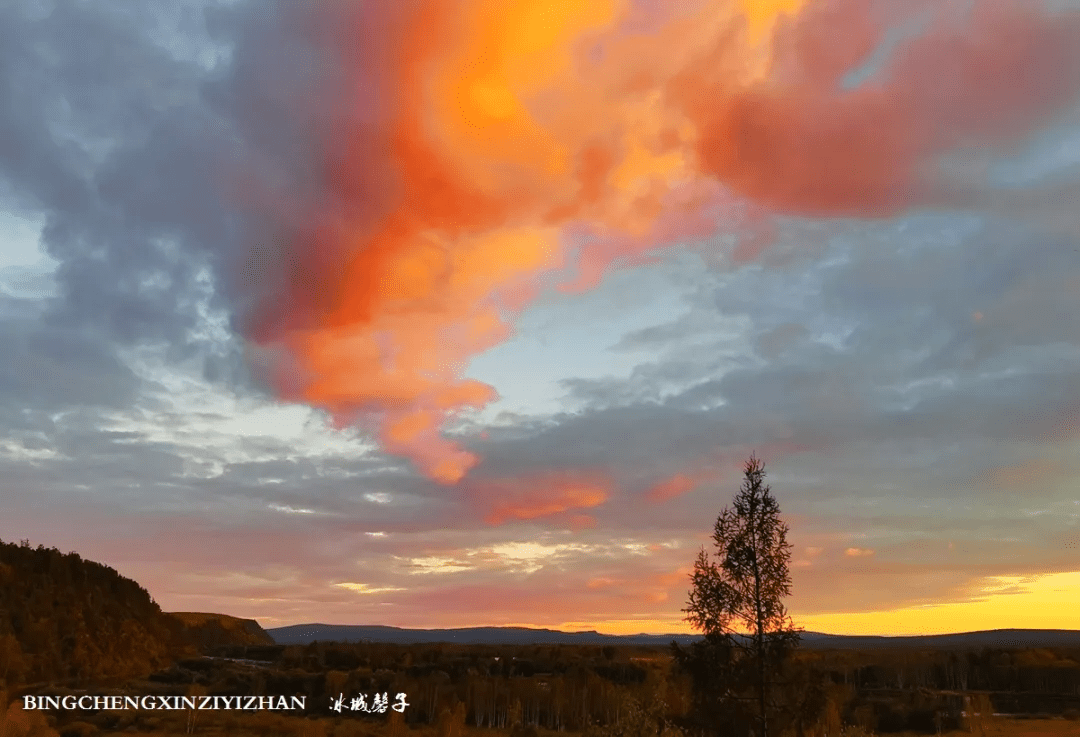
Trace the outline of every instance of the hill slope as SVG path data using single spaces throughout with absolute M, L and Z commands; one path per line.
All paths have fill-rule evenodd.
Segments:
M 178 621 L 183 629 L 183 639 L 202 651 L 229 646 L 274 645 L 275 641 L 255 620 L 238 618 L 223 614 L 187 612 L 172 612 L 165 615 Z
M 564 632 L 556 630 L 513 627 L 483 627 L 452 629 L 410 629 L 373 625 L 345 625 L 305 624 L 268 629 L 267 631 L 277 644 L 303 644 L 314 641 L 360 642 L 361 641 L 400 644 L 452 643 L 469 644 L 525 645 L 570 644 L 576 645 L 645 644 L 666 645 L 674 638 L 681 643 L 689 643 L 699 638 L 692 635 L 655 635 L 613 636 L 593 632 Z
M 0 680 L 10 684 L 60 680 L 67 681 L 126 676 L 148 671 L 171 661 L 173 654 L 184 645 L 179 637 L 181 626 L 171 624 L 144 588 L 107 566 L 39 545 L 35 549 L 25 542 L 20 545 L 0 542 Z
M 255 621 L 213 614 L 165 614 L 145 589 L 108 566 L 81 558 L 76 552 L 61 554 L 56 548 L 0 542 L 0 688 L 43 682 L 87 683 L 143 675 L 172 663 L 176 658 L 195 655 L 203 650 L 223 645 L 272 644 L 272 640 Z

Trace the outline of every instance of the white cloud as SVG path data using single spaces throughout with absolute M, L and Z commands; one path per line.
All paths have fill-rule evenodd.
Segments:
M 344 588 L 358 594 L 369 595 L 402 591 L 407 589 L 400 587 L 388 587 L 372 586 L 368 584 L 347 582 L 333 584 L 337 587 Z
M 285 513 L 292 514 L 302 514 L 306 515 L 317 514 L 314 510 L 292 507 L 287 505 L 273 504 L 268 504 L 269 508 Z

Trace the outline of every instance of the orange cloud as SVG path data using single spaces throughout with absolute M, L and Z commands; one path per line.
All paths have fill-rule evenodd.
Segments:
M 469 492 L 475 503 L 488 507 L 484 520 L 490 525 L 500 525 L 511 520 L 531 520 L 564 515 L 572 530 L 595 526 L 595 519 L 587 515 L 565 515 L 573 510 L 595 508 L 607 501 L 611 492 L 611 481 L 603 476 L 574 473 L 550 473 L 532 477 L 470 482 Z
M 579 514 L 581 515 L 571 515 L 568 521 L 570 529 L 575 530 L 591 529 L 596 527 L 598 523 L 596 519 L 589 515 Z
M 599 577 L 601 578 L 592 578 L 586 584 L 589 589 L 598 589 L 607 588 L 617 584 L 616 580 L 609 578 Z
M 674 571 L 658 575 L 655 580 L 657 584 L 668 587 L 679 585 L 685 585 L 689 586 L 690 578 L 693 569 L 689 567 L 683 567 Z
M 683 70 L 671 88 L 699 132 L 698 150 L 703 167 L 743 195 L 790 212 L 885 216 L 906 207 L 950 198 L 950 194 L 935 180 L 936 157 L 960 145 L 994 145 L 1017 140 L 1036 125 L 1069 108 L 1080 89 L 1080 53 L 1075 42 L 1080 26 L 1078 13 L 1053 15 L 1024 0 L 991 0 L 975 4 L 915 1 L 886 15 L 867 0 L 809 4 L 796 20 L 780 24 L 775 37 L 769 75 L 762 83 L 739 89 L 730 85 L 730 56 L 719 44 L 693 68 Z M 891 25 L 919 18 L 927 30 L 899 48 L 864 85 L 845 86 L 844 75 L 864 64 Z
M 660 502 L 671 499 L 686 493 L 694 489 L 697 484 L 695 480 L 683 474 L 679 473 L 672 476 L 660 482 L 649 489 L 646 495 L 651 501 Z
M 643 262 L 659 245 L 741 226 L 741 202 L 794 213 L 888 216 L 909 205 L 949 201 L 954 195 L 935 176 L 936 157 L 961 144 L 991 145 L 1016 139 L 1069 104 L 1080 90 L 1080 12 L 1046 15 L 1029 1 L 984 0 L 965 15 L 966 2 L 914 0 L 887 16 L 870 0 L 807 3 L 796 0 L 723 0 L 677 4 L 653 15 L 629 0 L 415 0 L 399 3 L 338 2 L 299 4 L 286 22 L 316 40 L 322 75 L 303 91 L 271 90 L 286 101 L 309 156 L 290 182 L 248 171 L 243 198 L 265 226 L 238 281 L 253 304 L 245 329 L 253 362 L 282 398 L 326 409 L 340 425 L 358 424 L 376 431 L 384 450 L 409 458 L 431 479 L 457 484 L 480 459 L 440 432 L 456 414 L 490 404 L 497 391 L 462 375 L 470 359 L 509 337 L 514 315 L 562 273 L 568 289 L 588 288 L 614 265 Z M 865 61 L 894 23 L 927 13 L 927 31 L 900 48 L 864 85 L 844 87 L 844 74 Z M 755 258 L 765 245 L 759 238 L 736 251 L 736 258 Z M 673 481 L 656 495 L 684 493 L 687 481 Z M 521 506 L 523 515 L 562 504 Z

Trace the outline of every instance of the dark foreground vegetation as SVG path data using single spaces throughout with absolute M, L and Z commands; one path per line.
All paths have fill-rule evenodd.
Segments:
M 702 731 L 693 675 L 669 647 L 340 643 L 276 646 L 256 623 L 220 615 L 163 613 L 143 588 L 110 568 L 55 549 L 0 543 L 0 737 L 81 737 L 117 734 L 281 735 L 343 737 L 362 735 L 546 737 L 559 733 L 580 733 L 595 737 L 692 737 Z M 958 730 L 989 734 L 1080 734 L 1080 658 L 1080 648 L 919 650 L 908 647 L 894 650 L 794 650 L 772 680 L 771 705 L 782 716 L 769 730 L 772 737 L 881 733 L 933 734 Z M 22 712 L 22 695 L 304 695 L 307 707 L 301 712 L 87 710 Z M 402 712 L 362 713 L 348 708 L 352 696 L 405 693 L 408 705 Z M 330 708 L 337 697 L 345 697 L 341 711 Z
M 316 643 L 304 646 L 234 646 L 214 649 L 198 657 L 182 657 L 159 671 L 108 683 L 93 678 L 79 685 L 9 684 L 9 699 L 25 694 L 131 694 L 306 695 L 304 712 L 203 711 L 199 713 L 135 711 L 61 712 L 39 717 L 54 730 L 33 732 L 40 735 L 169 734 L 193 733 L 302 735 L 429 734 L 452 737 L 468 732 L 490 734 L 516 732 L 517 737 L 552 731 L 628 737 L 693 734 L 691 678 L 676 669 L 669 650 L 655 647 L 492 646 L 354 644 Z M 844 727 L 870 732 L 934 734 L 956 730 L 977 732 L 1001 712 L 1025 718 L 1056 718 L 1063 735 L 1080 724 L 1069 719 L 1080 713 L 1080 651 L 987 651 L 962 653 L 897 651 L 809 651 L 797 653 L 791 671 L 801 671 L 802 693 L 792 706 L 813 709 L 805 723 L 792 725 L 788 734 L 838 735 Z M 350 696 L 407 693 L 405 711 L 367 714 L 349 711 Z M 347 697 L 341 713 L 331 708 L 338 696 Z

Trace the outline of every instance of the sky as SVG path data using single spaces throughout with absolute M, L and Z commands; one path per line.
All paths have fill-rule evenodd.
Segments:
M 1080 6 L 1070 0 L 594 0 L 369 0 L 150 0 L 138 3 L 14 0 L 0 4 L 0 539 L 75 551 L 140 582 L 166 611 L 224 612 L 272 627 L 311 622 L 429 627 L 517 625 L 626 634 L 683 632 L 690 571 L 752 452 L 762 459 L 792 544 L 790 614 L 805 629 L 842 634 L 928 634 L 1012 627 L 1075 628 L 1080 601 L 1080 337 L 1073 319 L 1080 269 Z

